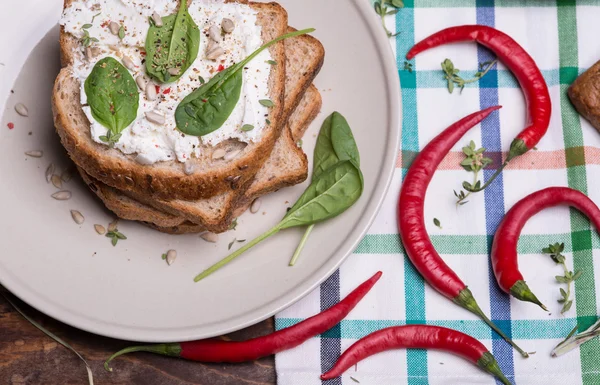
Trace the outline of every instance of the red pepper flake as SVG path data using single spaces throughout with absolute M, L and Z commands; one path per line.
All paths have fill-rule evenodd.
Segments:
M 102 23 L 101 26 L 102 28 L 106 28 L 110 22 L 111 21 L 106 21 Z
M 183 153 L 182 156 L 185 160 L 186 156 L 185 153 L 184 155 Z
M 14 129 L 15 126 L 14 123 L 10 122 L 7 124 L 7 126 L 10 130 Z
M 155 147 L 158 148 L 159 148 L 159 145 L 155 144 Z
M 207 99 L 202 99 L 202 100 L 205 104 L 207 101 Z
M 146 56 L 147 55 L 146 51 L 140 51 L 140 55 L 142 56 Z
M 171 88 L 168 88 L 164 90 L 163 93 L 165 95 L 169 94 L 171 92 Z
M 217 72 L 219 72 L 223 71 L 225 68 L 222 64 L 220 65 L 219 66 L 217 70 L 219 71 Z
M 160 86 L 156 85 L 155 84 L 155 89 L 157 94 L 160 93 Z

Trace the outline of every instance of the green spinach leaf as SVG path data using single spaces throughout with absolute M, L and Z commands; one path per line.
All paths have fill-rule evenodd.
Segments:
M 349 125 L 345 118 L 339 112 L 333 112 L 324 122 L 321 128 L 317 141 L 314 154 L 313 179 L 317 177 L 331 167 L 344 160 L 353 160 L 360 167 L 360 156 L 356 143 Z
M 353 205 L 361 196 L 363 189 L 363 180 L 361 171 L 352 160 L 347 160 L 339 163 L 315 179 L 280 223 L 245 245 L 241 248 L 210 267 L 194 278 L 195 282 L 200 281 L 226 265 L 254 246 L 282 230 L 293 227 L 311 225 L 334 217 L 342 213 Z
M 242 61 L 220 72 L 185 98 L 176 109 L 175 116 L 178 129 L 186 134 L 194 136 L 203 136 L 211 133 L 220 128 L 229 117 L 239 101 L 243 79 L 243 69 L 247 64 L 264 50 L 285 39 L 313 32 L 314 28 L 298 31 L 283 35 L 265 44 Z
M 84 83 L 84 87 L 93 118 L 108 129 L 107 141 L 112 137 L 112 143 L 118 141 L 121 132 L 136 119 L 139 105 L 139 97 L 138 88 L 132 76 L 123 65 L 110 56 L 97 62 L 89 76 Z
M 161 83 L 173 82 L 179 79 L 184 73 L 193 63 L 196 59 L 198 55 L 200 42 L 200 32 L 199 28 L 188 12 L 186 1 L 182 1 L 178 13 L 168 16 L 162 18 L 163 22 L 163 26 L 159 27 L 155 25 L 150 26 L 146 40 L 145 46 L 147 55 L 146 60 L 146 70 L 149 75 Z M 169 70 L 173 70 L 176 74 L 169 73 Z
M 358 149 L 349 125 L 345 118 L 339 112 L 333 112 L 324 122 L 321 128 L 314 152 L 313 180 L 318 177 L 324 172 L 337 164 L 341 161 L 348 160 L 352 161 L 360 169 L 360 157 Z M 290 261 L 289 265 L 294 266 L 298 259 L 307 241 L 310 234 L 314 228 L 314 224 L 310 224 L 307 228 L 304 234 Z M 360 173 L 361 183 L 364 183 L 362 179 L 362 175 Z
M 342 161 L 317 177 L 306 190 L 291 209 L 286 215 L 280 225 L 282 229 L 299 226 L 308 226 L 334 217 L 345 211 L 355 203 L 361 195 L 364 187 L 361 170 L 350 160 Z

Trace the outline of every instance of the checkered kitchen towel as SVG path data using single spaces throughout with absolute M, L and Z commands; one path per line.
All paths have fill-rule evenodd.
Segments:
M 332 305 L 377 270 L 384 270 L 384 277 L 356 309 L 339 326 L 293 350 L 277 355 L 276 360 L 279 385 L 319 385 L 318 374 L 328 369 L 344 350 L 358 339 L 381 328 L 409 323 L 424 323 L 454 328 L 478 338 L 494 353 L 507 377 L 519 385 L 577 384 L 600 385 L 600 339 L 593 340 L 576 351 L 557 359 L 549 357 L 550 350 L 579 322 L 581 331 L 596 320 L 600 303 L 600 279 L 594 279 L 600 272 L 600 241 L 596 232 L 580 214 L 567 208 L 550 209 L 534 217 L 526 226 L 519 244 L 520 264 L 530 285 L 544 303 L 550 306 L 551 315 L 533 305 L 511 299 L 498 289 L 489 267 L 488 256 L 492 237 L 505 212 L 527 194 L 548 186 L 569 186 L 587 194 L 600 204 L 600 134 L 578 115 L 569 102 L 566 91 L 576 76 L 600 58 L 599 31 L 600 1 L 500 0 L 405 0 L 405 8 L 388 20 L 390 29 L 402 32 L 393 44 L 402 85 L 404 114 L 401 152 L 395 177 L 381 213 L 360 246 L 341 268 L 317 290 L 295 305 L 277 316 L 277 329 L 285 328 Z M 514 136 L 524 127 L 525 105 L 519 85 L 502 64 L 477 83 L 468 85 L 462 93 L 448 94 L 439 63 L 449 57 L 465 78 L 471 78 L 479 64 L 492 58 L 489 51 L 473 43 L 441 47 L 417 56 L 412 73 L 404 69 L 404 55 L 415 42 L 438 30 L 449 26 L 475 23 L 492 26 L 506 32 L 522 45 L 537 62 L 549 86 L 554 108 L 550 129 L 537 148 L 514 162 L 486 192 L 474 195 L 466 205 L 456 209 L 452 189 L 460 189 L 462 181 L 471 178 L 458 164 L 462 158 L 460 148 L 471 140 L 486 147 L 498 165 L 501 150 L 507 150 Z M 448 125 L 471 112 L 499 103 L 505 107 L 467 135 L 446 159 L 434 177 L 426 203 L 426 222 L 434 244 L 444 259 L 469 286 L 484 311 L 525 349 L 538 352 L 525 360 L 478 319 L 441 296 L 424 283 L 403 253 L 394 216 L 402 178 L 416 153 Z M 440 352 L 413 350 L 397 350 L 371 357 L 327 385 L 368 384 L 372 385 L 427 384 L 461 385 L 472 384 L 495 384 L 494 379 L 463 360 Z M 562 273 L 561 268 L 541 253 L 542 248 L 553 242 L 564 242 L 568 265 L 585 272 L 575 285 L 575 304 L 564 317 L 557 302 L 559 285 L 552 278 Z M 442 230 L 433 225 L 433 217 L 441 220 Z M 488 179 L 493 170 L 484 172 Z

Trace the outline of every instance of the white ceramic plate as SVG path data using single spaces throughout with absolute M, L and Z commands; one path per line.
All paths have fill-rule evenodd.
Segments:
M 316 82 L 323 95 L 323 111 L 306 136 L 304 146 L 311 159 L 316 135 L 325 116 L 335 110 L 342 112 L 351 124 L 361 152 L 362 167 L 365 177 L 365 191 L 360 201 L 340 217 L 316 227 L 297 266 L 288 268 L 288 261 L 302 234 L 302 230 L 288 230 L 260 245 L 216 274 L 197 284 L 192 281 L 194 276 L 226 255 L 228 244 L 234 239 L 251 239 L 276 223 L 304 189 L 306 184 L 281 191 L 266 198 L 260 213 L 241 217 L 237 231 L 222 235 L 217 245 L 206 243 L 197 236 L 172 236 L 161 234 L 135 223 L 122 223 L 119 229 L 130 238 L 113 248 L 108 238 L 95 234 L 94 223 L 106 224 L 113 218 L 77 178 L 65 187 L 73 192 L 73 198 L 65 202 L 55 201 L 49 196 L 57 190 L 45 181 L 44 172 L 50 161 L 62 169 L 69 163 L 53 128 L 50 104 L 51 87 L 59 68 L 57 23 L 63 0 L 18 0 L 0 4 L 0 23 L 6 31 L 19 31 L 0 35 L 0 102 L 4 112 L 0 128 L 0 174 L 3 186 L 0 190 L 0 229 L 2 248 L 0 255 L 0 282 L 23 300 L 48 315 L 81 329 L 110 337 L 151 342 L 184 341 L 224 334 L 263 320 L 290 305 L 308 293 L 329 276 L 355 248 L 372 222 L 388 188 L 395 165 L 401 115 L 400 88 L 394 57 L 380 24 L 367 0 L 280 0 L 289 13 L 290 24 L 298 28 L 315 27 L 326 49 L 326 63 Z M 170 268 L 160 257 L 167 249 L 177 249 L 179 257 Z M 29 106 L 30 118 L 19 117 L 13 110 L 18 101 Z M 80 210 L 86 218 L 84 225 L 76 225 L 71 218 L 70 209 Z M 44 150 L 42 159 L 27 158 L 24 151 Z M 15 122 L 14 130 L 7 129 L 7 122 Z

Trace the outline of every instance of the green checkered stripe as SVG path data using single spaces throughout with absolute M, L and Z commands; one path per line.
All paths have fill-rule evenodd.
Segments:
M 575 284 L 575 306 L 565 317 L 558 314 L 559 305 L 553 303 L 554 314 L 540 314 L 525 319 L 520 315 L 521 305 L 506 299 L 507 310 L 494 309 L 495 283 L 492 275 L 477 277 L 470 276 L 466 281 L 485 280 L 490 288 L 490 306 L 493 320 L 524 347 L 528 341 L 547 341 L 534 357 L 524 362 L 509 349 L 499 348 L 502 343 L 483 322 L 467 317 L 468 313 L 459 309 L 446 315 L 437 313 L 426 305 L 438 294 L 429 289 L 406 258 L 394 223 L 374 227 L 362 241 L 347 265 L 356 266 L 360 261 L 377 266 L 391 256 L 400 259 L 403 269 L 398 285 L 403 287 L 404 314 L 388 314 L 384 317 L 373 318 L 364 313 L 344 320 L 334 332 L 325 333 L 320 339 L 342 339 L 342 349 L 361 337 L 385 327 L 410 323 L 420 323 L 450 327 L 482 340 L 499 359 L 502 369 L 515 384 L 563 384 L 567 378 L 569 384 L 600 385 L 600 341 L 593 340 L 563 359 L 550 359 L 549 349 L 566 336 L 576 323 L 584 331 L 597 319 L 598 305 L 595 271 L 600 265 L 600 238 L 587 219 L 574 209 L 569 215 L 557 217 L 561 227 L 551 221 L 535 227 L 536 233 L 526 232 L 519 240 L 518 251 L 522 258 L 536 258 L 540 263 L 552 263 L 539 255 L 542 248 L 553 242 L 564 242 L 573 270 L 583 270 L 584 274 Z M 441 71 L 426 65 L 422 70 L 418 57 L 411 72 L 404 70 L 405 54 L 421 35 L 419 22 L 444 20 L 458 14 L 468 14 L 472 23 L 495 23 L 500 30 L 510 15 L 534 15 L 538 10 L 556 21 L 544 26 L 555 43 L 556 64 L 540 66 L 553 98 L 553 119 L 550 129 L 557 133 L 562 129 L 562 137 L 555 149 L 564 149 L 565 161 L 563 166 L 546 172 L 556 176 L 554 185 L 565 185 L 589 194 L 597 203 L 595 175 L 600 172 L 600 167 L 586 164 L 585 147 L 600 147 L 596 132 L 574 110 L 566 94 L 568 86 L 591 64 L 588 58 L 599 53 L 597 46 L 581 35 L 582 27 L 587 31 L 595 14 L 600 21 L 600 1 L 444 0 L 405 0 L 405 6 L 395 17 L 396 31 L 401 33 L 392 43 L 397 54 L 397 60 L 403 95 L 403 133 L 399 151 L 404 156 L 395 176 L 396 183 L 389 194 L 396 197 L 400 182 L 415 155 L 427 143 L 421 139 L 424 130 L 440 131 L 443 127 L 425 128 L 421 104 L 427 103 L 427 92 L 447 92 Z M 488 257 L 495 224 L 487 198 L 480 215 L 486 215 L 487 231 L 476 229 L 470 233 L 447 233 L 443 230 L 430 233 L 434 245 L 445 260 L 458 261 L 474 258 L 484 262 Z M 427 384 L 462 383 L 493 384 L 495 380 L 482 377 L 473 382 L 466 377 L 461 383 L 460 377 L 437 376 L 431 353 L 410 350 L 398 365 L 404 365 L 404 374 L 397 377 L 396 384 Z M 467 85 L 465 92 L 478 92 L 480 105 L 473 107 L 472 111 L 484 107 L 491 94 L 503 95 L 511 90 L 518 91 L 519 85 L 509 71 L 501 66 L 490 72 L 485 80 Z M 277 329 L 285 328 L 303 320 L 289 315 L 295 313 L 293 308 L 275 319 Z M 549 275 L 544 287 L 537 284 L 536 290 L 558 292 L 558 286 Z M 504 200 L 513 179 L 506 176 L 499 199 Z M 471 78 L 477 70 L 475 64 L 461 72 L 461 77 Z M 362 381 L 360 371 L 352 375 L 363 383 L 379 383 L 366 375 Z M 383 210 L 395 210 L 394 199 L 388 198 Z M 344 265 L 340 274 L 342 284 L 345 275 L 356 274 Z M 524 180 L 537 170 L 522 170 L 520 178 Z M 353 384 L 346 376 L 332 384 Z M 552 368 L 563 375 L 550 376 L 545 370 Z M 478 302 L 485 301 L 486 291 L 477 293 Z M 549 182 L 540 183 L 533 191 L 553 184 Z M 324 352 L 321 344 L 321 363 L 330 352 Z M 535 275 L 535 271 L 522 269 L 526 275 Z M 445 21 L 442 26 L 462 24 Z M 312 383 L 301 380 L 299 384 Z M 478 51 L 479 57 L 486 52 Z

